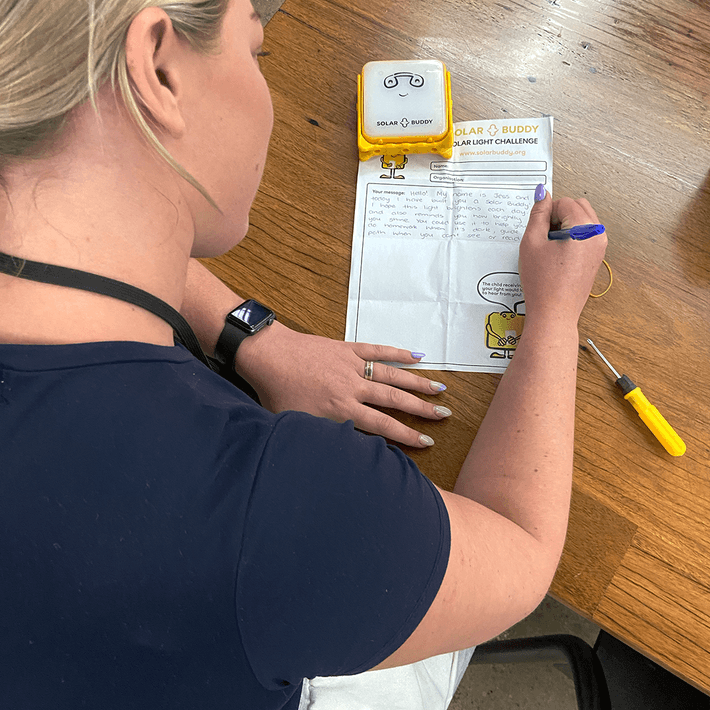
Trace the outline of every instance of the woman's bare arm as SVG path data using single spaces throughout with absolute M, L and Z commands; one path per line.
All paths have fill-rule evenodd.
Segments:
M 461 471 L 453 493 L 441 491 L 451 521 L 452 541 L 449 563 L 442 586 L 427 615 L 407 641 L 377 668 L 393 667 L 477 644 L 493 637 L 529 614 L 545 595 L 556 569 L 566 534 L 573 464 L 574 408 L 578 344 L 577 321 L 606 248 L 606 235 L 581 243 L 548 244 L 547 235 L 551 219 L 567 226 L 597 221 L 587 201 L 563 200 L 553 204 L 549 198 L 535 205 L 521 248 L 520 265 L 527 312 L 524 332 L 513 359 L 503 377 Z

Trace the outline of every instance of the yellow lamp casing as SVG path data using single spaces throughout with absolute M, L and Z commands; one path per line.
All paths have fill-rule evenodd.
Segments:
M 358 148 L 360 160 L 366 160 L 374 156 L 383 156 L 388 159 L 401 155 L 417 153 L 436 153 L 445 158 L 451 158 L 454 136 L 450 74 L 443 62 L 436 60 L 403 60 L 394 61 L 369 62 L 358 77 Z

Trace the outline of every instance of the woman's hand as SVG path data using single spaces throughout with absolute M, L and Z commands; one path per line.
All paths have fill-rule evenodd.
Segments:
M 276 322 L 244 341 L 238 350 L 235 364 L 237 372 L 254 387 L 264 407 L 273 412 L 296 410 L 342 422 L 352 419 L 358 429 L 383 436 L 412 447 L 425 448 L 433 444 L 432 440 L 389 416 L 367 405 L 374 405 L 395 409 L 429 419 L 440 419 L 450 415 L 450 410 L 435 405 L 403 390 L 409 390 L 433 396 L 446 388 L 441 384 L 377 361 L 397 362 L 411 365 L 420 361 L 408 351 L 385 346 L 343 342 L 296 332 Z M 365 364 L 367 360 L 375 361 L 372 381 L 365 380 Z
M 590 293 L 596 274 L 604 256 L 607 243 L 606 232 L 582 241 L 570 240 L 549 240 L 547 236 L 552 224 L 564 229 L 583 224 L 598 223 L 597 215 L 586 199 L 563 198 L 553 201 L 548 193 L 543 200 L 533 206 L 525 233 L 520 245 L 519 271 L 525 297 L 526 327 L 531 320 L 565 324 L 575 328 L 580 315 Z

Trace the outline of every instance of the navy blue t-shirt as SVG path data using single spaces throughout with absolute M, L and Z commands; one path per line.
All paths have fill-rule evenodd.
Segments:
M 355 674 L 377 665 L 404 642 L 425 615 L 443 580 L 450 548 L 449 520 L 440 494 L 409 458 L 380 438 L 358 433 L 353 427 L 295 412 L 273 415 L 196 360 L 183 348 L 124 342 L 50 346 L 0 344 L 0 707 L 10 710 L 118 710 L 195 709 L 296 710 L 303 677 Z

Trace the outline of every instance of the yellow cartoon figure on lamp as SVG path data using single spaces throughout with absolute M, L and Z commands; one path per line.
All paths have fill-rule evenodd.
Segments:
M 403 170 L 407 162 L 407 155 L 400 154 L 395 156 L 389 156 L 381 155 L 381 163 L 383 170 L 390 170 L 389 174 L 384 173 L 379 177 L 382 179 L 404 179 L 404 175 L 397 175 L 396 170 Z
M 374 156 L 381 156 L 383 169 L 390 169 L 390 174 L 382 177 L 395 178 L 395 170 L 403 170 L 409 153 L 437 153 L 446 158 L 451 158 L 453 145 L 453 126 L 450 75 L 443 63 L 437 60 L 404 60 L 399 61 L 377 61 L 367 63 L 358 77 L 358 145 L 360 160 L 366 160 Z

